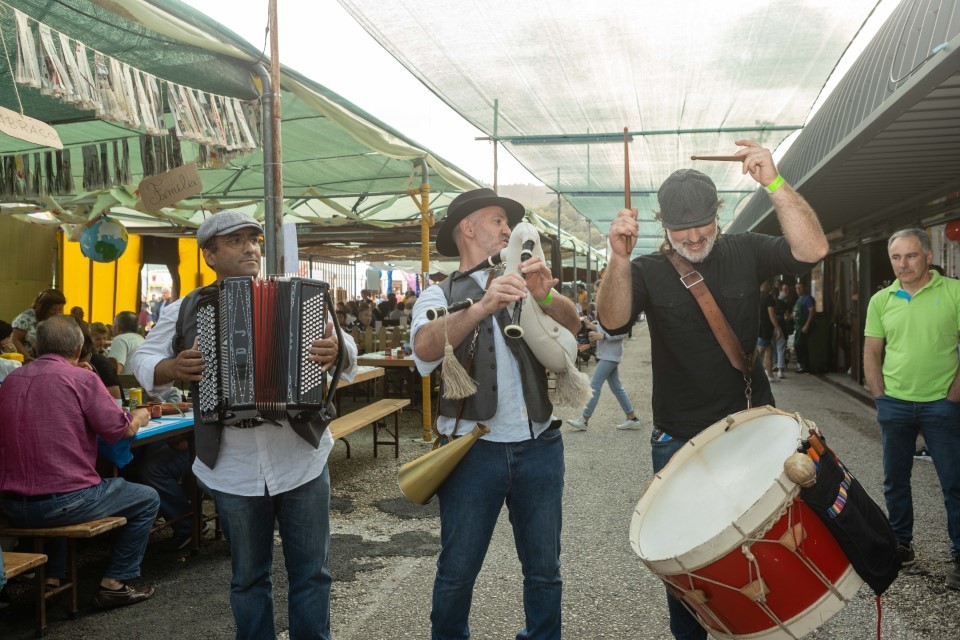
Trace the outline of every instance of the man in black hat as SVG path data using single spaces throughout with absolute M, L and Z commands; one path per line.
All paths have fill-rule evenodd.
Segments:
M 231 605 L 237 628 L 236 639 L 276 638 L 272 576 L 275 521 L 279 527 L 289 581 L 288 613 L 289 637 L 329 640 L 331 576 L 328 569 L 330 481 L 326 460 L 334 442 L 322 419 L 311 419 L 271 421 L 249 420 L 210 424 L 197 422 L 195 432 L 197 455 L 192 472 L 214 498 L 232 553 Z M 155 394 L 165 391 L 175 379 L 198 383 L 206 366 L 202 353 L 197 348 L 197 289 L 163 309 L 158 323 L 133 358 L 132 369 L 144 388 Z M 230 277 L 257 276 L 261 264 L 260 223 L 241 211 L 223 211 L 206 219 L 197 231 L 197 241 L 207 265 L 215 271 L 218 282 Z M 325 338 L 314 341 L 308 349 L 308 359 L 323 364 L 325 370 L 335 364 L 338 354 L 338 340 L 328 323 Z M 343 379 L 351 381 L 356 369 L 356 346 L 349 334 L 344 334 Z M 199 391 L 195 383 L 192 389 L 196 416 Z
M 516 638 L 559 639 L 561 628 L 560 530 L 564 466 L 560 421 L 554 419 L 543 366 L 537 361 L 524 341 L 504 337 L 502 331 L 510 322 L 505 306 L 530 296 L 554 319 L 575 333 L 580 321 L 573 303 L 552 288 L 558 283 L 539 256 L 521 263 L 520 273 L 478 272 L 457 280 L 458 275 L 506 249 L 512 229 L 525 215 L 522 204 L 496 195 L 491 189 L 478 189 L 461 194 L 451 202 L 437 236 L 436 249 L 443 255 L 460 258 L 460 269 L 440 284 L 427 287 L 414 306 L 411 328 L 414 357 L 421 374 L 426 376 L 440 364 L 447 339 L 457 359 L 477 382 L 477 392 L 461 401 L 441 398 L 436 428 L 448 439 L 470 432 L 479 421 L 490 429 L 470 450 L 438 491 L 441 519 L 441 549 L 433 591 L 432 638 L 438 640 L 469 638 L 468 621 L 473 589 L 502 506 L 506 501 L 524 576 L 525 627 Z M 432 322 L 426 319 L 426 309 L 446 305 L 466 299 L 480 300 L 469 308 Z
M 743 174 L 748 174 L 768 191 L 784 235 L 779 237 L 748 233 L 727 236 L 720 233 L 717 220 L 720 203 L 713 180 L 699 171 L 684 169 L 672 173 L 657 192 L 660 210 L 657 216 L 665 230 L 666 241 L 660 252 L 629 260 L 638 235 L 637 209 L 621 209 L 611 226 L 609 236 L 611 250 L 598 305 L 599 316 L 610 334 L 623 334 L 640 311 L 646 313 L 650 329 L 653 377 L 653 429 L 651 443 L 654 473 L 658 472 L 688 440 L 726 416 L 746 408 L 744 376 L 729 361 L 690 291 L 666 255 L 673 250 L 688 260 L 699 273 L 737 336 L 744 353 L 753 354 L 759 331 L 759 283 L 781 273 L 804 274 L 826 255 L 829 247 L 815 212 L 779 175 L 770 151 L 749 140 L 737 141 Z M 676 640 L 704 640 L 708 634 L 679 601 L 668 596 L 671 630 Z M 775 403 L 760 361 L 753 363 L 752 406 Z

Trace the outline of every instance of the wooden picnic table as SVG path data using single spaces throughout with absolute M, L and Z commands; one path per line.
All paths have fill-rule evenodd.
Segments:
M 408 391 L 408 396 L 411 401 L 411 409 L 419 411 L 420 401 L 419 385 L 417 385 L 417 370 L 413 355 L 396 356 L 396 349 L 385 351 L 379 351 L 364 354 L 357 357 L 357 365 L 380 367 L 394 370 L 407 369 Z

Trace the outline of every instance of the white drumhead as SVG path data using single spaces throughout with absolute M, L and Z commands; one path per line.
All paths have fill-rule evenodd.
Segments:
M 736 529 L 749 533 L 775 513 L 796 486 L 783 475 L 783 461 L 797 449 L 801 436 L 801 425 L 796 418 L 769 407 L 761 407 L 736 414 L 710 427 L 684 446 L 653 481 L 638 503 L 631 526 L 630 538 L 635 551 L 640 557 L 652 563 L 668 559 L 680 558 L 692 550 L 701 549 L 709 542 L 725 549 L 714 549 L 716 558 L 737 544 L 742 536 Z M 701 553 L 684 560 L 685 567 L 710 555 Z

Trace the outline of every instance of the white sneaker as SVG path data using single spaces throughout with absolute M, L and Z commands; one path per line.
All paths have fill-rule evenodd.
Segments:
M 579 431 L 583 431 L 587 430 L 588 426 L 582 417 L 573 420 L 567 419 L 565 422 L 570 425 L 574 429 Z
M 616 430 L 637 430 L 641 428 L 641 424 L 638 418 L 630 419 L 628 419 L 616 426 Z
M 767 377 L 769 383 L 779 383 L 780 381 L 779 379 L 773 376 L 769 375 Z
M 785 379 L 784 369 L 778 369 L 776 376 L 779 379 Z

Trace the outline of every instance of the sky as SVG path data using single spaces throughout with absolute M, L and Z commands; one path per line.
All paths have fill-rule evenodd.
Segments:
M 391 56 L 334 0 L 288 0 L 278 2 L 279 57 L 282 64 L 325 86 L 392 127 L 410 139 L 486 184 L 493 183 L 493 143 L 474 139 L 484 135 L 441 101 Z M 236 33 L 258 48 L 264 47 L 268 0 L 182 0 Z M 511 156 L 502 150 L 498 155 L 498 184 L 541 184 Z
M 474 140 L 483 134 L 440 100 L 389 54 L 334 0 L 287 0 L 278 2 L 279 57 L 282 63 L 332 90 L 389 125 L 410 139 L 486 184 L 493 183 L 493 143 Z M 258 48 L 264 48 L 268 0 L 182 0 L 238 34 Z M 822 104 L 825 97 L 900 0 L 882 0 L 864 31 L 862 39 L 851 47 L 815 108 Z M 542 184 L 502 148 L 498 156 L 498 184 Z M 788 145 L 782 145 L 775 157 L 781 157 Z

